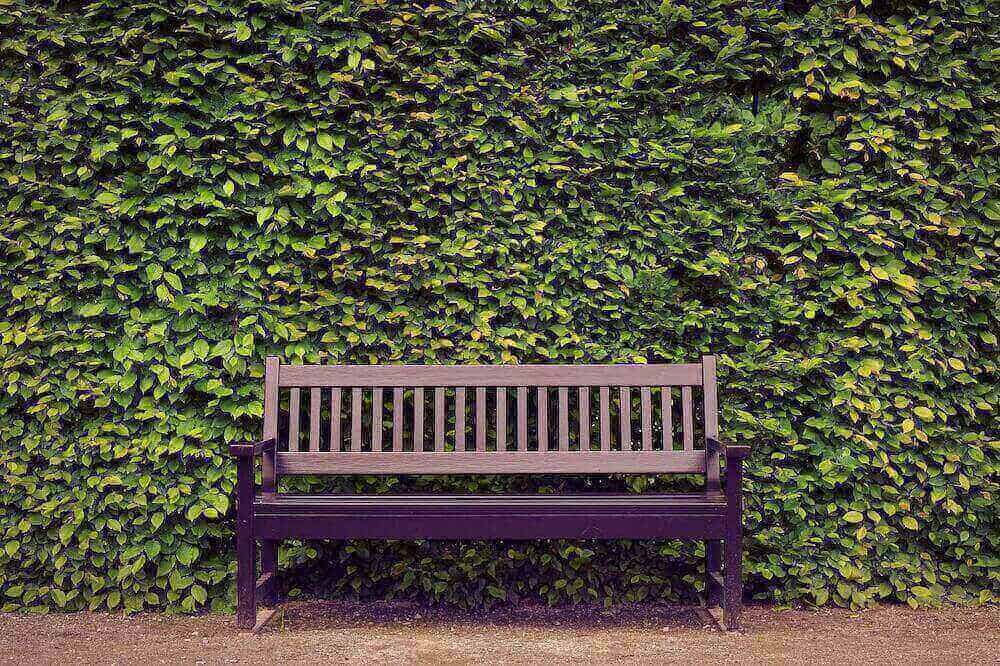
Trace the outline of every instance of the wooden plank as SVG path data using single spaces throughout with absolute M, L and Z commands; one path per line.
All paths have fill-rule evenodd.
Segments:
M 465 451 L 465 432 L 466 426 L 465 422 L 466 410 L 465 401 L 466 391 L 465 387 L 456 388 L 455 411 L 455 451 Z
M 599 410 L 600 432 L 600 449 L 603 451 L 610 451 L 610 398 L 609 387 L 602 385 L 599 389 Z
M 254 626 L 252 630 L 253 635 L 261 632 L 265 627 L 275 616 L 278 610 L 277 608 L 263 608 L 257 611 Z
M 475 429 L 475 451 L 486 451 L 486 422 L 487 418 L 486 401 L 486 387 L 477 387 L 475 397 Z
M 700 385 L 702 381 L 702 364 L 688 364 L 538 365 L 326 365 L 282 366 L 279 378 L 279 386 L 321 387 L 431 386 L 438 387 L 495 386 L 574 386 L 617 385 L 637 386 L 648 385 Z
M 362 443 L 361 435 L 362 395 L 362 388 L 352 388 L 351 419 L 351 439 L 348 450 L 361 451 Z
M 580 451 L 590 451 L 590 446 L 591 425 L 590 418 L 590 391 L 589 387 L 580 387 L 578 390 L 578 405 L 579 425 Z
M 371 433 L 372 451 L 382 451 L 382 441 L 383 425 L 382 418 L 384 397 L 383 399 L 383 388 L 377 387 L 372 390 L 371 423 Z
M 310 391 L 310 416 L 309 451 L 319 451 L 320 424 L 321 388 L 312 388 Z
M 548 399 L 546 387 L 538 387 L 536 390 L 536 407 L 538 452 L 544 452 L 548 450 Z
M 545 451 L 527 456 L 516 451 L 485 454 L 472 451 L 450 452 L 347 452 L 343 453 L 311 452 L 277 454 L 278 468 L 281 474 L 462 474 L 466 473 L 499 474 L 560 473 L 573 474 L 640 473 L 703 473 L 705 469 L 705 457 L 702 451 L 664 453 L 659 451 L 594 451 L 588 452 L 566 451 Z
M 413 448 L 414 451 L 423 451 L 424 447 L 424 419 L 425 399 L 423 387 L 419 387 L 414 390 L 413 396 L 414 404 Z
M 557 446 L 557 450 L 569 450 L 568 433 L 569 428 L 568 423 L 568 387 L 559 387 L 558 392 L 558 406 L 559 412 L 558 416 L 559 432 Z
M 396 387 L 393 391 L 393 424 L 392 451 L 403 451 L 403 401 L 404 393 L 402 388 Z
M 685 385 L 682 389 L 682 417 L 683 439 L 683 448 L 688 451 L 693 450 L 693 422 L 692 399 L 692 388 Z
M 300 388 L 292 388 L 290 392 L 289 411 L 288 451 L 296 451 L 300 450 L 300 421 L 301 417 L 300 396 Z
M 445 433 L 445 394 L 443 388 L 435 388 L 435 395 L 434 409 L 435 413 L 435 430 L 434 451 L 444 451 Z
M 517 450 L 522 451 L 527 451 L 527 387 L 517 387 Z
M 279 386 L 280 360 L 275 356 L 268 356 L 265 361 L 264 400 L 263 409 L 263 440 L 271 439 L 278 440 Z M 262 457 L 262 492 L 275 492 L 277 483 L 274 453 L 265 453 Z
M 338 388 L 331 389 L 331 417 L 330 440 L 330 451 L 340 451 L 342 443 L 341 424 L 342 396 L 342 390 Z
M 707 438 L 718 439 L 719 434 L 718 417 L 718 405 L 716 371 L 716 357 L 708 355 L 703 357 L 704 428 L 704 433 L 706 440 L 706 488 L 710 490 L 720 490 L 720 463 L 718 451 L 707 446 Z
M 641 448 L 644 450 L 652 450 L 652 414 L 651 391 L 650 387 L 643 387 L 640 389 L 641 407 Z
M 496 433 L 496 451 L 505 451 L 507 447 L 507 387 L 500 387 L 496 389 L 496 400 L 497 404 L 496 411 L 497 420 Z
M 673 447 L 672 392 L 670 387 L 660 386 L 661 396 L 661 409 L 662 441 L 663 451 L 671 451 Z
M 631 422 L 631 399 L 629 387 L 623 386 L 619 388 L 619 411 L 620 433 L 620 447 L 622 451 L 632 451 Z

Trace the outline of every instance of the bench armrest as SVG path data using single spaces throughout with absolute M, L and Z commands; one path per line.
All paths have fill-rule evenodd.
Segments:
M 723 455 L 727 460 L 741 461 L 747 457 L 751 452 L 751 447 L 747 445 L 737 445 L 726 443 L 714 438 L 707 438 L 707 442 L 708 450 L 712 452 L 716 451 Z
M 273 453 L 276 446 L 276 441 L 272 438 L 260 441 L 251 443 L 234 444 L 230 445 L 230 451 L 231 455 L 237 458 L 251 458 L 264 453 Z

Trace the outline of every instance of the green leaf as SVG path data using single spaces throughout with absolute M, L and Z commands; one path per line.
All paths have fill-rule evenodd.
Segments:
M 195 234 L 189 238 L 189 248 L 191 252 L 196 253 L 200 252 L 205 246 L 207 242 L 207 238 L 202 234 Z

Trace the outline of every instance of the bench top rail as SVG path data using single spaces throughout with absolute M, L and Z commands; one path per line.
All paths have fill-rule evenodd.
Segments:
M 540 365 L 500 366 L 383 365 L 285 365 L 269 356 L 265 376 L 265 437 L 275 437 L 281 443 L 279 451 L 264 456 L 264 491 L 272 491 L 280 474 L 596 474 L 619 473 L 706 473 L 709 487 L 718 475 L 711 470 L 711 452 L 695 443 L 717 434 L 715 357 L 705 357 L 702 363 L 670 365 Z M 695 390 L 705 398 L 701 410 L 694 399 Z
M 434 365 L 281 365 L 277 384 L 281 387 L 394 387 L 399 386 L 456 387 L 613 386 L 700 386 L 702 382 L 702 364 L 652 365 L 458 365 L 454 366 Z

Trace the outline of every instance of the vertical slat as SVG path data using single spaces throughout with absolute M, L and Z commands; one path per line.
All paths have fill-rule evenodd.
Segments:
M 403 451 L 403 397 L 404 393 L 402 388 L 396 387 L 393 393 L 393 424 L 392 451 Z
M 278 389 L 280 366 L 280 359 L 275 356 L 268 356 L 265 361 L 263 439 L 278 439 L 278 428 L 279 394 Z M 277 482 L 275 464 L 275 453 L 267 452 L 262 455 L 262 492 L 271 493 L 275 492 Z
M 522 451 L 527 451 L 527 387 L 518 387 L 517 392 L 517 450 Z
M 501 452 L 506 450 L 507 426 L 507 389 L 503 387 L 496 388 L 496 412 L 497 416 L 496 437 L 496 451 Z
M 600 447 L 602 451 L 610 451 L 610 402 L 609 387 L 599 387 L 599 409 L 600 431 Z
M 619 391 L 619 406 L 621 449 L 623 451 L 631 451 L 631 419 L 630 388 L 622 386 Z
M 435 388 L 435 395 L 434 407 L 435 417 L 435 436 L 434 451 L 443 451 L 445 439 L 445 393 L 443 388 Z
M 293 388 L 290 390 L 289 417 L 288 450 L 292 452 L 300 450 L 300 439 L 299 434 L 301 413 L 300 415 L 300 388 Z
M 671 451 L 673 447 L 672 397 L 671 388 L 667 386 L 660 387 L 661 395 L 661 411 L 662 439 L 663 451 Z
M 536 392 L 537 400 L 536 410 L 537 414 L 537 428 L 538 450 L 542 452 L 548 451 L 548 434 L 547 389 L 544 387 L 538 387 Z
M 641 443 L 642 450 L 652 450 L 652 416 L 651 389 L 648 387 L 641 387 L 641 430 L 642 434 Z
M 688 451 L 693 450 L 693 443 L 694 439 L 693 426 L 692 395 L 692 388 L 689 386 L 682 386 L 682 408 L 683 448 Z
M 330 441 L 330 452 L 339 452 L 341 448 L 341 443 L 342 439 L 341 432 L 341 422 L 342 392 L 340 388 L 333 388 L 331 396 L 331 418 Z
M 703 370 L 704 424 L 704 434 L 706 438 L 718 439 L 719 432 L 718 425 L 718 406 L 716 372 L 716 358 L 712 356 L 704 356 L 702 360 Z M 706 488 L 710 491 L 716 491 L 720 489 L 720 464 L 718 452 L 706 453 Z M 706 440 L 706 451 L 710 450 Z M 727 476 L 729 473 L 729 467 L 727 462 Z
M 465 399 L 466 389 L 463 387 L 457 387 L 456 392 L 455 421 L 455 451 L 465 451 Z
M 476 402 L 475 411 L 476 428 L 475 435 L 475 451 L 486 451 L 486 387 L 477 387 L 475 401 Z
M 413 449 L 416 453 L 424 450 L 424 389 L 420 387 L 414 389 L 413 397 L 414 403 Z
M 371 424 L 371 438 L 372 444 L 371 451 L 378 452 L 382 450 L 382 439 L 383 425 L 382 421 L 383 405 L 383 389 L 379 387 L 374 387 L 372 391 Z
M 362 444 L 361 434 L 362 392 L 362 388 L 352 388 L 351 419 L 351 438 L 349 450 L 360 451 Z
M 321 389 L 314 386 L 310 392 L 310 418 L 309 451 L 319 451 L 320 423 Z
M 590 447 L 590 436 L 591 432 L 590 413 L 590 392 L 588 387 L 579 387 L 578 392 L 579 434 L 581 451 L 589 451 Z
M 568 450 L 568 387 L 559 387 L 558 392 L 559 416 L 559 427 L 558 450 Z

